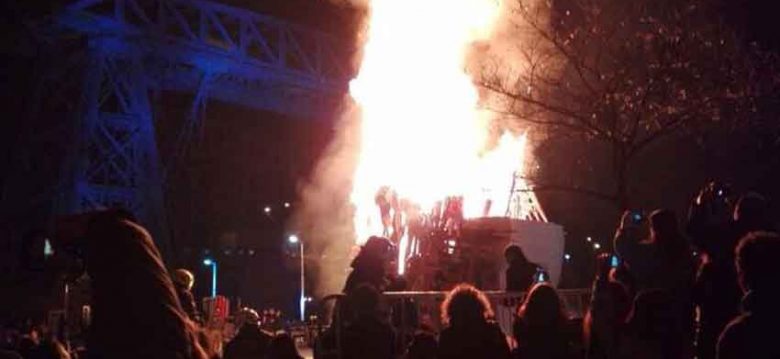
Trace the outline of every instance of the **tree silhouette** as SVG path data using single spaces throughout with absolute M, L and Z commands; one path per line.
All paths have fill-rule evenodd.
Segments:
M 712 126 L 742 126 L 757 116 L 757 102 L 767 88 L 777 88 L 778 80 L 777 72 L 765 65 L 774 63 L 755 46 L 745 45 L 738 34 L 718 20 L 720 16 L 707 0 L 568 0 L 566 4 L 552 3 L 531 4 L 521 0 L 515 4 L 509 32 L 519 34 L 509 50 L 510 56 L 496 56 L 482 63 L 480 85 L 494 96 L 484 104 L 490 110 L 536 128 L 550 136 L 572 137 L 590 142 L 595 141 L 607 148 L 611 170 L 612 188 L 589 188 L 574 180 L 570 183 L 549 183 L 536 179 L 536 191 L 551 190 L 574 191 L 610 202 L 623 209 L 630 205 L 628 172 L 635 157 L 666 137 L 695 134 Z

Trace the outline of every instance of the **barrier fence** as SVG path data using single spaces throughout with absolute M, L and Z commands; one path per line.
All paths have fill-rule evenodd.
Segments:
M 441 317 L 441 305 L 448 292 L 440 291 L 407 291 L 405 292 L 384 292 L 385 305 L 389 317 L 399 339 L 398 345 L 403 346 L 408 339 L 422 326 L 437 331 L 442 328 Z M 518 307 L 525 298 L 527 292 L 484 291 L 493 309 L 496 321 L 507 336 L 511 336 L 514 317 Z M 591 293 L 590 289 L 558 289 L 564 310 L 572 320 L 577 321 L 581 320 L 587 312 Z M 330 325 L 336 346 L 330 349 L 321 347 L 316 349 L 324 352 L 333 351 L 336 358 L 341 351 L 341 342 L 343 325 L 339 311 L 335 310 Z M 343 298 L 344 294 L 333 294 L 322 299 L 322 303 L 333 302 L 338 309 L 338 300 Z

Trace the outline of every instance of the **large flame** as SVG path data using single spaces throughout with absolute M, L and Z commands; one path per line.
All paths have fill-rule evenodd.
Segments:
M 401 197 L 420 205 L 422 211 L 427 211 L 437 202 L 449 196 L 463 196 L 465 217 L 475 217 L 483 214 L 484 201 L 489 199 L 493 202 L 489 215 L 504 215 L 507 209 L 514 173 L 522 173 L 525 137 L 504 133 L 492 150 L 486 150 L 489 140 L 489 117 L 477 109 L 479 94 L 465 70 L 465 53 L 474 42 L 488 37 L 500 9 L 496 0 L 370 0 L 371 14 L 363 60 L 358 77 L 350 83 L 350 92 L 361 108 L 361 145 L 351 199 L 356 208 L 355 227 L 359 244 L 369 236 L 382 234 L 382 225 L 375 201 L 377 190 L 383 186 L 391 187 Z M 401 238 L 401 252 L 405 252 L 406 238 Z M 400 256 L 399 267 L 402 272 L 404 257 Z

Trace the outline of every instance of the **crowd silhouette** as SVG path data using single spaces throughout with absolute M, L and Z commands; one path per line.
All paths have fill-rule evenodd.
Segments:
M 484 292 L 467 283 L 456 285 L 441 302 L 435 327 L 415 316 L 403 317 L 393 311 L 415 309 L 415 302 L 388 303 L 382 291 L 404 287 L 402 279 L 392 277 L 392 243 L 381 237 L 370 238 L 352 263 L 352 271 L 333 312 L 334 323 L 318 336 L 314 349 L 314 358 L 441 359 L 480 358 L 510 359 L 621 358 L 780 358 L 780 332 L 776 329 L 780 314 L 780 237 L 775 231 L 768 200 L 753 192 L 735 197 L 729 187 L 714 182 L 704 187 L 692 203 L 683 227 L 674 212 L 662 208 L 651 212 L 625 211 L 615 231 L 614 252 L 598 253 L 588 309 L 581 321 L 571 319 L 561 296 L 552 284 L 535 277 L 540 269 L 526 258 L 521 248 L 512 245 L 504 252 L 508 263 L 506 289 L 526 293 L 519 302 L 503 302 L 515 310 L 510 331 L 496 323 L 493 307 Z M 46 359 L 55 358 L 297 359 L 301 358 L 295 338 L 286 332 L 271 333 L 263 329 L 257 312 L 245 308 L 236 313 L 236 334 L 225 344 L 209 335 L 191 292 L 193 277 L 188 270 L 168 270 L 148 233 L 125 211 L 105 211 L 67 218 L 58 228 L 60 241 L 79 251 L 60 250 L 58 261 L 68 277 L 89 276 L 91 307 L 85 347 L 69 348 L 49 328 L 31 323 L 4 324 L 0 337 L 0 358 Z M 399 331 L 400 322 L 413 332 Z

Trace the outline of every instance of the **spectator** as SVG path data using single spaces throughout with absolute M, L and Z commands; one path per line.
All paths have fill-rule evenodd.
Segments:
M 19 353 L 22 357 L 27 358 L 32 358 L 36 355 L 41 344 L 41 339 L 39 331 L 35 326 L 31 326 L 28 331 L 20 337 L 17 344 Z
M 449 293 L 442 304 L 442 320 L 446 327 L 440 332 L 439 341 L 438 359 L 476 358 L 497 359 L 510 358 L 510 353 L 506 338 L 498 325 L 491 320 L 493 313 L 491 306 L 484 294 L 469 284 L 460 284 Z
M 686 334 L 688 329 L 686 325 L 687 321 L 680 317 L 676 304 L 677 299 L 672 291 L 661 289 L 642 290 L 636 297 L 633 306 L 626 323 L 625 331 L 620 343 L 621 347 L 620 352 L 621 357 L 638 359 L 665 358 L 686 358 L 687 342 L 690 338 Z
M 694 333 L 693 298 L 694 265 L 692 253 L 687 242 L 679 231 L 678 224 L 674 213 L 668 210 L 656 210 L 649 216 L 649 225 L 650 235 L 648 239 L 639 241 L 637 233 L 639 228 L 631 212 L 626 212 L 615 239 L 615 248 L 634 282 L 634 289 L 638 292 L 655 289 L 662 289 L 668 292 L 666 307 L 673 314 L 674 323 L 667 324 L 679 331 L 675 333 L 683 338 L 681 343 L 688 344 L 680 350 L 687 352 L 693 350 Z
M 244 308 L 237 314 L 237 322 L 241 323 L 240 327 L 236 336 L 225 346 L 224 355 L 224 359 L 244 359 L 263 358 L 268 351 L 272 336 L 261 329 L 259 323 L 259 317 L 255 310 Z
M 619 257 L 626 265 L 633 279 L 637 291 L 654 288 L 662 288 L 689 291 L 693 277 L 693 264 L 692 255 L 686 241 L 679 231 L 676 218 L 673 212 L 666 210 L 656 210 L 650 216 L 649 220 L 650 238 L 643 240 L 639 239 L 640 226 L 630 211 L 626 211 L 623 216 L 620 227 L 616 234 L 614 246 Z
M 299 355 L 293 339 L 288 333 L 280 333 L 274 337 L 270 344 L 267 359 L 303 359 L 303 357 Z
M 89 352 L 90 358 L 198 358 L 204 358 L 205 354 L 198 343 L 196 335 L 180 305 L 170 277 L 151 237 L 143 228 L 132 222 L 129 215 L 120 211 L 107 211 L 87 215 L 83 235 L 86 254 L 87 272 L 91 279 L 92 299 L 92 323 L 90 329 Z
M 536 359 L 547 358 L 552 359 L 569 357 L 571 347 L 566 325 L 568 319 L 564 312 L 559 296 L 553 287 L 545 283 L 540 283 L 532 287 L 526 299 L 519 309 L 514 325 L 514 336 L 518 346 L 517 350 L 519 358 L 527 358 Z
M 597 358 L 601 359 L 618 358 L 625 321 L 631 306 L 631 298 L 628 291 L 623 284 L 611 279 L 612 266 L 611 261 L 612 255 L 603 252 L 597 259 L 598 266 L 597 275 L 593 285 L 591 302 L 583 323 L 584 341 L 587 348 L 587 355 L 589 359 Z M 616 269 L 613 273 L 617 273 Z
M 686 231 L 695 247 L 700 251 L 704 252 L 711 256 L 722 254 L 733 255 L 733 249 L 735 245 L 729 245 L 725 242 L 735 241 L 729 233 L 733 229 L 734 203 L 728 186 L 713 182 L 706 185 L 699 193 L 690 206 Z
M 505 291 L 527 291 L 534 282 L 534 277 L 539 267 L 537 264 L 528 261 L 522 249 L 517 245 L 512 244 L 506 247 L 504 254 L 508 267 L 505 273 L 506 282 Z
M 437 343 L 435 335 L 426 331 L 418 331 L 414 336 L 405 357 L 407 359 L 436 359 L 437 355 Z
M 728 197 L 716 194 L 724 191 L 709 187 L 703 190 L 692 205 L 689 217 L 688 231 L 694 244 L 703 254 L 703 259 L 697 274 L 693 292 L 694 300 L 699 310 L 699 329 L 696 341 L 697 345 L 697 356 L 701 359 L 711 359 L 715 357 L 717 339 L 728 322 L 739 313 L 739 304 L 742 292 L 738 284 L 734 255 L 737 242 L 745 234 L 752 231 L 773 229 L 768 218 L 768 202 L 761 196 L 754 193 L 743 195 L 732 209 Z M 728 216 L 724 215 L 727 210 L 731 210 Z
M 342 320 L 346 325 L 355 319 L 356 311 L 352 302 L 353 298 L 351 292 L 363 285 L 368 285 L 381 293 L 386 290 L 391 283 L 390 268 L 393 257 L 393 245 L 387 238 L 372 236 L 367 241 L 361 248 L 358 254 L 351 264 L 352 270 L 346 280 L 343 292 L 347 296 L 342 300 L 338 301 L 338 310 Z
M 384 291 L 389 282 L 388 271 L 388 267 L 391 262 L 393 250 L 393 245 L 387 238 L 372 236 L 367 241 L 351 264 L 352 270 L 347 278 L 343 292 L 348 294 L 362 284 L 368 284 L 372 286 L 380 292 Z
M 766 232 L 752 232 L 742 239 L 737 248 L 736 259 L 736 264 L 740 285 L 745 293 L 743 300 L 743 314 L 731 321 L 723 332 L 718 343 L 717 358 L 721 359 L 740 358 L 780 358 L 780 347 L 777 342 L 777 327 L 780 320 L 780 289 L 777 284 L 777 279 L 780 275 L 780 236 L 774 233 Z
M 769 203 L 764 197 L 756 193 L 750 192 L 740 198 L 735 208 L 733 217 L 736 235 L 738 240 L 742 238 L 750 232 L 759 231 L 774 231 L 774 226 L 769 215 Z
M 194 281 L 194 276 L 189 270 L 179 268 L 173 272 L 173 283 L 174 283 L 177 295 L 183 310 L 188 315 L 189 319 L 199 324 L 201 321 L 200 315 L 198 311 L 194 297 L 191 291 Z
M 343 350 L 343 359 L 355 359 L 369 357 L 379 359 L 390 359 L 395 357 L 395 334 L 389 323 L 381 315 L 379 306 L 380 302 L 380 294 L 375 288 L 367 284 L 363 284 L 354 289 L 349 295 L 349 300 L 355 315 L 352 320 L 344 325 Z

